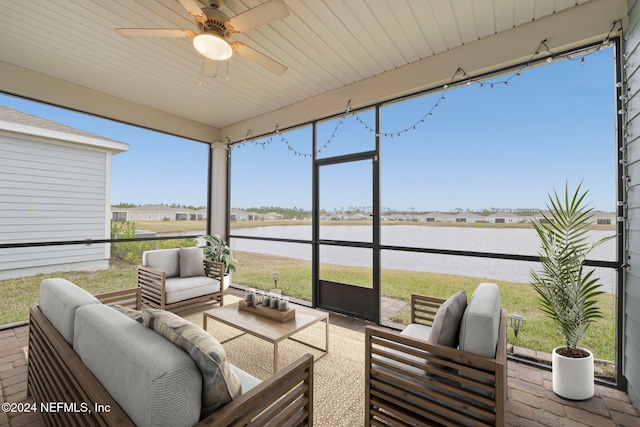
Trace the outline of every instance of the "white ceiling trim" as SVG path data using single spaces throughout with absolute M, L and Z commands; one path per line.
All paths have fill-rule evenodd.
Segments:
M 276 124 L 282 128 L 343 112 L 348 98 L 354 106 L 369 105 L 447 82 L 458 65 L 470 73 L 492 70 L 526 59 L 544 37 L 552 48 L 584 43 L 601 36 L 615 19 L 626 18 L 626 0 L 284 0 L 291 12 L 287 17 L 232 37 L 284 63 L 290 69 L 282 76 L 274 76 L 239 55 L 219 65 L 216 79 L 200 79 L 201 58 L 187 39 L 125 39 L 113 30 L 118 27 L 195 28 L 194 23 L 177 0 L 33 0 L 0 3 L 0 91 L 202 141 L 241 140 L 250 128 L 254 135 L 272 131 Z M 224 12 L 232 17 L 269 0 L 225 0 Z
M 65 144 L 74 143 L 101 149 L 105 149 L 114 153 L 120 153 L 128 150 L 128 144 L 116 141 L 59 131 L 4 121 L 0 119 L 0 133 L 12 134 L 16 134 L 24 138 L 25 136 L 29 138 L 38 137 L 48 140 L 56 140 Z
M 470 76 L 479 75 L 523 63 L 529 59 L 544 39 L 552 51 L 563 51 L 603 40 L 611 30 L 613 22 L 626 16 L 626 3 L 621 0 L 609 1 L 593 1 L 499 33 L 393 70 L 314 97 L 252 119 L 246 120 L 220 129 L 220 137 L 225 141 L 235 142 L 244 140 L 249 135 L 262 135 L 272 132 L 275 128 L 284 129 L 339 114 L 344 112 L 348 101 L 354 110 L 449 83 L 458 67 L 462 67 Z

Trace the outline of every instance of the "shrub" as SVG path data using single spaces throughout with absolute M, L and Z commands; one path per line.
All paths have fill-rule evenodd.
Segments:
M 113 261 L 120 261 L 133 264 L 137 264 L 141 262 L 142 254 L 145 251 L 157 249 L 169 249 L 183 247 L 190 247 L 196 245 L 196 239 L 192 238 L 186 238 L 182 239 L 174 239 L 146 241 L 124 242 L 111 243 L 111 256 Z M 135 222 L 125 221 L 111 221 L 111 238 L 124 239 L 135 238 L 136 225 Z

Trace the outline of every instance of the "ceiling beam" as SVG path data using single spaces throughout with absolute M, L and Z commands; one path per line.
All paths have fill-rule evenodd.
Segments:
M 44 74 L 5 62 L 0 61 L 0 92 L 82 112 L 109 119 L 186 138 L 209 143 L 219 140 L 219 129 L 135 103 Z

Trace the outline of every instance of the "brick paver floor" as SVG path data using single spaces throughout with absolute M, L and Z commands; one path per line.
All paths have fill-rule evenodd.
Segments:
M 28 345 L 28 326 L 20 326 L 12 328 L 0 330 L 0 403 L 33 402 L 27 398 L 27 364 L 23 348 Z M 36 426 L 41 425 L 40 419 L 38 415 L 33 413 L 10 413 L 0 410 L 0 426 Z
M 635 427 L 640 425 L 640 412 L 631 402 L 626 393 L 606 386 L 596 385 L 594 398 L 584 401 L 572 401 L 561 398 L 553 393 L 551 381 L 551 372 L 515 362 L 508 361 L 508 383 L 509 395 L 507 403 L 507 426 L 557 426 L 561 427 L 582 426 L 602 427 L 615 426 Z
M 630 401 L 626 393 L 609 387 L 597 385 L 595 397 L 586 401 L 578 402 L 569 401 L 556 396 L 551 390 L 551 373 L 525 364 L 509 361 L 508 366 L 508 381 L 509 395 L 506 410 L 507 426 L 531 427 L 535 426 L 564 427 L 581 426 L 604 427 L 613 426 L 640 427 L 640 412 Z M 28 325 L 0 330 L 0 403 L 9 402 L 31 402 L 27 396 L 27 366 L 22 348 L 28 345 Z M 38 426 L 42 423 L 36 414 L 10 414 L 0 411 L 0 427 Z M 357 319 L 333 316 L 331 323 L 357 330 L 363 330 L 365 324 Z

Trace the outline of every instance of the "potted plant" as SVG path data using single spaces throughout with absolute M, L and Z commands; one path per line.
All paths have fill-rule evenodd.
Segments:
M 532 284 L 539 296 L 539 302 L 542 309 L 558 328 L 566 345 L 554 348 L 552 355 L 552 368 L 553 390 L 559 396 L 575 400 L 589 399 L 594 393 L 594 369 L 593 354 L 589 350 L 579 347 L 587 331 L 588 326 L 603 315 L 597 304 L 597 296 L 603 293 L 599 287 L 598 278 L 593 277 L 594 268 L 586 272 L 583 265 L 586 257 L 594 248 L 615 236 L 611 236 L 592 242 L 587 235 L 592 223 L 591 217 L 593 209 L 582 203 L 588 191 L 580 193 L 581 183 L 571 195 L 566 184 L 564 200 L 560 198 L 554 189 L 554 195 L 549 195 L 548 214 L 542 214 L 543 221 L 534 219 L 533 226 L 541 242 L 540 261 L 543 268 L 538 272 L 531 270 Z
M 227 289 L 230 284 L 230 273 L 236 269 L 235 264 L 237 261 L 233 256 L 231 249 L 220 235 L 215 234 L 213 235 L 204 235 L 199 238 L 206 242 L 206 245 L 200 246 L 203 250 L 204 256 L 206 260 L 221 262 L 225 268 L 225 274 L 223 284 L 223 289 Z

